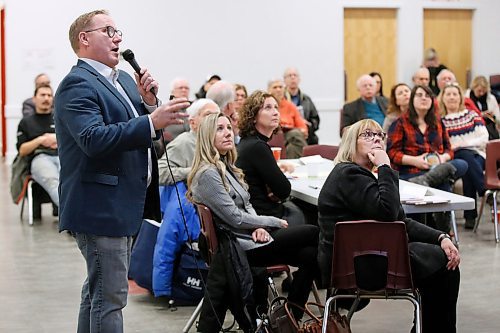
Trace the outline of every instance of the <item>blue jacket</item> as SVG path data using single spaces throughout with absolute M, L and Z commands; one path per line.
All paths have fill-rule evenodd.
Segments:
M 130 99 L 140 116 L 136 118 L 128 103 L 113 85 L 86 62 L 79 60 L 60 84 L 55 97 L 55 124 L 61 165 L 59 190 L 60 198 L 60 230 L 67 230 L 101 236 L 118 237 L 135 235 L 139 229 L 143 217 L 155 220 L 160 220 L 158 185 L 158 174 L 156 158 L 153 152 L 153 171 L 151 184 L 147 188 L 148 162 L 148 148 L 153 148 L 149 120 L 134 80 L 126 73 L 121 71 L 118 80 Z
M 163 220 L 159 229 L 153 259 L 153 291 L 155 296 L 170 296 L 172 293 L 172 280 L 176 259 L 183 244 L 187 242 L 188 236 L 182 217 L 178 201 L 176 190 L 174 185 L 164 187 L 161 196 L 161 201 L 165 203 Z M 185 218 L 190 237 L 193 241 L 197 240 L 200 232 L 200 222 L 195 208 L 193 204 L 187 200 L 186 195 L 187 188 L 185 183 L 181 181 L 176 184 L 178 189 Z

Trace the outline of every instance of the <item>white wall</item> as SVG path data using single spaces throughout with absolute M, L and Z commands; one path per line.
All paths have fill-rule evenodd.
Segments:
M 281 75 L 285 67 L 295 65 L 302 72 L 302 89 L 311 95 L 320 111 L 321 125 L 319 132 L 320 141 L 324 143 L 338 143 L 339 109 L 343 103 L 343 7 L 386 7 L 398 9 L 398 80 L 410 82 L 412 72 L 420 65 L 422 52 L 423 8 L 458 8 L 475 9 L 473 29 L 473 74 L 490 74 L 500 72 L 498 57 L 500 49 L 495 32 L 500 31 L 500 23 L 492 13 L 500 13 L 500 2 L 494 0 L 454 1 L 388 0 L 384 1 L 264 0 L 243 1 L 235 0 L 200 1 L 193 0 L 173 1 L 89 0 L 82 2 L 50 0 L 5 0 L 6 18 L 7 98 L 6 113 L 7 117 L 8 159 L 12 159 L 15 154 L 16 131 L 22 101 L 33 93 L 33 77 L 40 72 L 48 72 L 55 88 L 76 61 L 67 37 L 69 25 L 81 13 L 100 8 L 107 8 L 124 34 L 121 49 L 131 48 L 142 66 L 148 67 L 161 84 L 160 96 L 163 100 L 169 96 L 169 81 L 176 76 L 186 77 L 191 83 L 192 93 L 196 92 L 208 74 L 217 73 L 228 81 L 244 83 L 251 90 L 265 87 L 268 79 Z M 119 66 L 130 72 L 126 63 Z

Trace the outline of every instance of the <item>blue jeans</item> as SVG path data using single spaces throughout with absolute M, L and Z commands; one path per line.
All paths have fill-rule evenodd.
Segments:
M 468 149 L 460 149 L 455 152 L 455 157 L 465 160 L 468 164 L 468 169 L 466 173 L 462 178 L 463 184 L 463 192 L 465 196 L 472 198 L 476 200 L 476 195 L 483 196 L 485 192 L 484 183 L 484 177 L 483 172 L 485 168 L 485 159 L 477 153 Z M 464 211 L 464 217 L 467 219 L 475 219 L 477 216 L 477 201 L 474 209 Z
M 123 333 L 123 322 L 122 309 L 126 306 L 128 290 L 128 271 L 130 260 L 132 237 L 108 237 L 77 233 L 75 237 L 79 248 L 86 261 L 87 271 L 87 277 L 82 288 L 81 299 L 77 333 Z
M 39 154 L 33 158 L 30 169 L 31 175 L 34 180 L 48 193 L 53 203 L 59 206 L 59 197 L 58 190 L 59 182 L 60 164 L 58 156 L 54 156 L 46 154 Z

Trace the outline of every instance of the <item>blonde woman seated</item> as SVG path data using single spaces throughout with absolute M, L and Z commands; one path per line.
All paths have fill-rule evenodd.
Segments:
M 485 192 L 483 171 L 485 167 L 486 147 L 489 135 L 482 117 L 472 110 L 467 110 L 464 106 L 464 98 L 462 90 L 457 83 L 449 83 L 443 87 L 438 97 L 440 109 L 444 126 L 447 130 L 452 148 L 454 151 L 454 156 L 467 162 L 468 166 L 466 173 L 462 177 L 464 195 L 475 200 L 477 195 L 483 196 Z M 477 216 L 477 210 L 475 206 L 474 209 L 464 211 L 465 223 L 465 229 L 471 229 L 474 227 Z
M 408 235 L 410 256 L 413 279 L 422 296 L 423 321 L 423 332 L 455 332 L 457 302 L 460 278 L 459 268 L 460 256 L 457 249 L 446 234 L 406 217 L 400 202 L 398 172 L 391 168 L 390 161 L 385 149 L 385 134 L 379 124 L 373 120 L 365 119 L 353 124 L 343 136 L 339 152 L 334 161 L 335 166 L 322 187 L 318 200 L 320 239 L 318 257 L 322 280 L 330 278 L 335 223 L 342 221 L 371 220 L 388 221 L 404 221 Z M 371 172 L 375 167 L 378 171 L 378 178 Z
M 234 143 L 234 136 L 230 121 L 225 115 L 220 113 L 206 116 L 200 126 L 197 136 L 196 150 L 191 173 L 188 178 L 188 198 L 195 203 L 201 203 L 209 207 L 216 219 L 224 228 L 229 230 L 236 238 L 237 243 L 245 252 L 250 266 L 263 267 L 279 264 L 286 264 L 298 267 L 288 296 L 288 300 L 303 306 L 308 298 L 313 280 L 318 274 L 317 261 L 318 227 L 310 225 L 303 225 L 288 229 L 288 221 L 272 216 L 257 215 L 250 202 L 250 198 L 242 171 L 234 165 L 237 155 Z M 237 301 L 227 290 L 216 300 L 213 295 L 220 295 L 221 290 L 211 290 L 214 280 L 212 264 L 208 273 L 206 293 L 212 296 L 210 300 L 216 310 L 219 321 L 214 318 L 208 296 L 204 300 L 198 330 L 202 332 L 219 332 L 227 308 Z M 294 310 L 295 317 L 300 319 L 303 314 Z
M 485 122 L 489 135 L 489 140 L 498 139 L 499 137 L 498 128 L 500 124 L 500 109 L 496 99 L 491 92 L 491 88 L 485 76 L 476 76 L 471 83 L 471 88 L 466 91 L 464 95 L 466 98 L 470 98 L 476 107 L 480 110 Z

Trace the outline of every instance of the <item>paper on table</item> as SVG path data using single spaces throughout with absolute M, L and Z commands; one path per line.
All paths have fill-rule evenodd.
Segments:
M 427 187 L 407 184 L 400 188 L 400 198 L 401 202 L 405 204 L 420 205 L 433 204 L 446 203 L 450 201 L 450 200 L 443 197 L 437 196 L 432 193 Z
M 408 201 L 419 200 L 423 200 L 426 194 L 427 190 L 427 188 L 422 186 L 407 186 L 409 185 L 400 188 L 400 200 L 403 202 Z
M 309 164 L 316 163 L 320 163 L 324 162 L 324 159 L 319 155 L 314 155 L 310 156 L 304 157 L 299 158 L 300 162 L 301 162 L 306 165 Z

